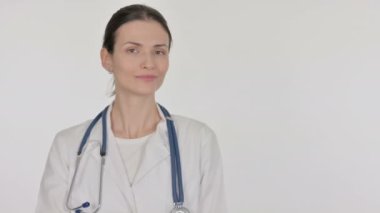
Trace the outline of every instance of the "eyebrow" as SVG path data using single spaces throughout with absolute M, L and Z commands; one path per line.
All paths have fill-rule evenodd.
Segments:
M 129 41 L 126 42 L 122 44 L 124 45 L 129 44 L 133 44 L 137 46 L 142 46 L 142 44 L 137 42 Z M 164 46 L 168 47 L 168 45 L 166 44 L 155 44 L 154 47 L 161 47 L 163 46 L 166 47 Z

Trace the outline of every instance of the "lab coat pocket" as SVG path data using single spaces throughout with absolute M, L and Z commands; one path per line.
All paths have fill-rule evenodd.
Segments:
M 87 202 L 91 205 L 86 208 L 86 212 L 93 212 L 99 205 L 100 182 L 101 172 L 100 144 L 95 141 L 89 141 L 84 150 L 82 154 L 81 159 L 78 165 L 77 172 L 75 179 L 73 179 L 74 175 L 74 171 L 71 173 L 73 174 L 71 182 L 73 182 L 72 187 L 71 193 L 68 198 L 68 204 L 70 208 L 75 208 L 82 205 L 83 203 Z M 72 169 L 75 170 L 75 168 Z

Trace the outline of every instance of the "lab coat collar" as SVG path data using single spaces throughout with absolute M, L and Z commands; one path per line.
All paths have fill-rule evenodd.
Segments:
M 148 140 L 145 149 L 144 155 L 141 162 L 140 167 L 138 170 L 133 184 L 137 184 L 157 166 L 170 156 L 166 123 L 166 119 L 158 104 L 155 104 L 162 120 L 157 125 L 156 130 Z M 132 188 L 134 186 L 129 184 L 126 168 L 124 167 L 123 160 L 117 147 L 116 140 L 111 128 L 111 113 L 113 104 L 110 104 L 107 114 L 107 135 L 108 141 L 107 145 L 106 166 L 109 171 L 105 168 L 105 172 L 110 172 L 114 180 L 127 202 L 133 207 L 134 199 Z M 101 143 L 102 139 L 102 129 L 101 122 L 98 122 L 94 128 L 89 140 L 93 140 Z M 93 154 L 99 155 L 99 153 L 95 153 Z

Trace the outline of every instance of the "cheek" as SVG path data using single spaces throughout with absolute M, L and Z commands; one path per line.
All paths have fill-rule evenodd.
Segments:
M 124 60 L 120 60 L 116 63 L 115 64 L 114 68 L 116 73 L 123 73 L 123 75 L 127 74 L 132 74 L 138 71 L 139 65 L 136 61 L 137 60 L 130 60 L 122 59 Z
M 169 61 L 170 60 L 166 59 L 161 62 L 163 63 L 160 63 L 159 68 L 160 72 L 163 74 L 164 74 L 168 71 L 169 65 Z

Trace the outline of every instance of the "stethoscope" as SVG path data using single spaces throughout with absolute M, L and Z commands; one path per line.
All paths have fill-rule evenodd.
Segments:
M 76 213 L 83 213 L 85 209 L 91 206 L 90 202 L 86 201 L 79 206 L 75 207 L 70 207 L 69 202 L 73 188 L 73 183 L 75 182 L 83 151 L 86 144 L 93 128 L 98 121 L 102 118 L 102 143 L 100 149 L 100 153 L 101 159 L 100 164 L 99 186 L 98 193 L 98 203 L 94 209 L 94 212 L 96 212 L 100 209 L 102 202 L 103 170 L 104 172 L 105 157 L 107 153 L 107 122 L 106 122 L 108 107 L 108 106 L 94 118 L 85 132 L 78 150 L 77 155 L 74 173 L 70 186 L 66 201 L 66 206 L 70 211 L 74 211 Z M 166 119 L 168 134 L 170 151 L 171 165 L 172 187 L 172 194 L 173 198 L 174 206 L 170 213 L 191 213 L 187 208 L 183 207 L 184 198 L 183 189 L 181 169 L 180 156 L 177 137 L 175 128 L 174 123 L 172 119 L 170 114 L 163 106 L 159 105 Z

